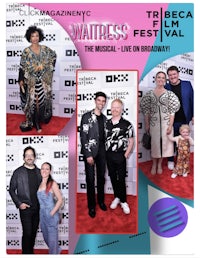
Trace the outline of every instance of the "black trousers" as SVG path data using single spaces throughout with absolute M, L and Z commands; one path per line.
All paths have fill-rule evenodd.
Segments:
M 87 191 L 87 195 L 88 209 L 90 209 L 95 208 L 96 204 L 95 191 L 95 169 L 96 167 L 97 185 L 97 199 L 98 203 L 103 203 L 104 201 L 104 194 L 105 176 L 106 158 L 105 151 L 104 147 L 100 147 L 97 156 L 94 158 L 95 164 L 93 165 L 92 166 L 88 164 L 86 158 L 84 158 L 85 165 L 86 179 Z
M 22 225 L 22 254 L 34 254 L 34 250 L 35 240 L 39 224 L 39 211 L 38 209 L 34 209 L 28 208 L 29 209 L 21 210 L 20 211 L 20 217 Z
M 107 152 L 106 155 L 107 165 L 110 178 L 114 193 L 114 196 L 120 199 L 121 202 L 126 202 L 126 184 L 125 180 L 126 174 L 126 159 L 124 155 L 124 153 L 111 152 Z

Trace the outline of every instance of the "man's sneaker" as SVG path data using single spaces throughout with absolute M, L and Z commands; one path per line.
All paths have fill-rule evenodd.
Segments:
M 187 173 L 183 173 L 182 177 L 183 175 L 183 177 L 187 177 Z
M 177 174 L 176 173 L 172 173 L 171 176 L 171 178 L 176 178 Z
M 120 199 L 116 197 L 112 202 L 110 206 L 111 209 L 116 209 L 117 205 L 120 203 Z
M 173 170 L 174 168 L 174 162 L 172 161 L 168 161 L 168 168 L 169 170 Z
M 127 214 L 131 213 L 130 212 L 130 209 L 128 204 L 126 202 L 122 203 L 121 201 L 121 208 L 122 208 L 124 213 Z

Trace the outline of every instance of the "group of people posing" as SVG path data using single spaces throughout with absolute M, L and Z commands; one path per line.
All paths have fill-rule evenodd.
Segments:
M 9 192 L 14 203 L 19 210 L 19 213 L 22 226 L 22 254 L 34 254 L 34 246 L 39 224 L 43 235 L 44 240 L 49 249 L 49 254 L 60 254 L 61 250 L 58 241 L 58 226 L 60 219 L 59 210 L 63 202 L 62 194 L 56 181 L 51 177 L 52 165 L 48 162 L 44 162 L 40 170 L 35 164 L 36 154 L 35 149 L 29 146 L 24 149 L 23 156 L 24 164 L 16 169 L 13 173 L 10 182 Z
M 194 104 L 193 87 L 189 81 L 184 81 L 179 78 L 179 69 L 175 66 L 170 66 L 167 71 L 167 75 L 161 71 L 156 74 L 155 81 L 156 86 L 154 90 L 148 91 L 142 98 L 140 104 L 141 110 L 144 115 L 145 121 L 145 131 L 151 135 L 151 149 L 152 163 L 151 174 L 154 175 L 163 173 L 162 162 L 163 158 L 168 158 L 168 169 L 172 171 L 171 177 L 174 178 L 178 175 L 181 176 L 186 177 L 190 171 L 190 146 L 195 144 L 190 135 L 190 128 L 189 124 L 194 124 L 194 119 L 193 115 L 194 109 Z M 166 83 L 167 79 L 168 74 L 169 83 Z M 176 159 L 176 165 L 174 164 Z
M 81 121 L 80 128 L 81 152 L 83 154 L 84 160 L 86 177 L 87 197 L 88 213 L 91 218 L 96 217 L 96 205 L 95 182 L 95 170 L 97 177 L 97 201 L 101 210 L 106 211 L 107 207 L 105 203 L 105 196 L 104 191 L 106 164 L 114 193 L 114 199 L 110 205 L 110 209 L 115 209 L 119 204 L 125 214 L 130 214 L 130 208 L 127 202 L 126 187 L 125 176 L 126 178 L 126 161 L 130 154 L 133 148 L 135 135 L 133 125 L 127 120 L 122 117 L 123 109 L 123 102 L 119 99 L 114 99 L 111 104 L 111 113 L 112 117 L 108 120 L 102 112 L 106 104 L 107 98 L 106 94 L 103 92 L 96 92 L 95 97 L 95 105 L 94 109 L 83 114 Z

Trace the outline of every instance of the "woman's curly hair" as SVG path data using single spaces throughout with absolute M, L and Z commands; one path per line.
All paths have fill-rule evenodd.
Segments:
M 26 32 L 25 37 L 26 38 L 28 42 L 30 42 L 31 34 L 36 33 L 34 32 L 38 32 L 39 34 L 39 42 L 43 41 L 44 39 L 44 34 L 42 29 L 38 28 L 35 26 L 29 26 Z

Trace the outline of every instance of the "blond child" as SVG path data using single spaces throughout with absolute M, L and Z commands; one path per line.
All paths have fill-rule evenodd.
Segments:
M 182 124 L 179 130 L 180 134 L 181 135 L 174 137 L 168 135 L 169 140 L 176 142 L 177 150 L 178 154 L 177 155 L 177 159 L 175 167 L 171 176 L 171 178 L 175 178 L 178 175 L 185 177 L 187 177 L 187 176 L 190 171 L 190 146 L 195 144 L 191 136 L 190 138 L 190 129 L 189 125 L 185 124 Z

